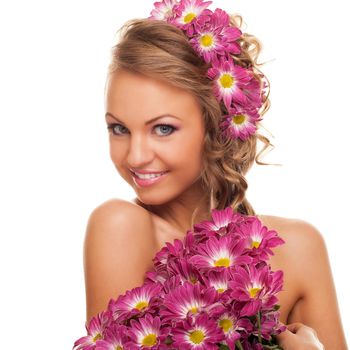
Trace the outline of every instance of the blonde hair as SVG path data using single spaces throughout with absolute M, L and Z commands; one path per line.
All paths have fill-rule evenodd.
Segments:
M 210 66 L 192 48 L 186 35 L 178 28 L 164 21 L 150 20 L 146 19 L 132 19 L 126 22 L 118 31 L 120 35 L 119 43 L 112 47 L 111 62 L 108 68 L 108 74 L 118 69 L 124 69 L 160 79 L 190 92 L 197 97 L 202 108 L 206 131 L 203 156 L 203 166 L 200 178 L 205 193 L 209 198 L 201 203 L 210 203 L 210 209 L 223 209 L 228 206 L 244 215 L 255 215 L 255 211 L 246 198 L 246 192 L 248 184 L 244 176 L 255 162 L 261 165 L 270 165 L 260 161 L 259 157 L 269 146 L 273 147 L 268 138 L 256 132 L 245 141 L 238 139 L 228 139 L 223 137 L 218 125 L 222 115 L 228 112 L 222 101 L 218 102 L 213 92 L 213 82 L 205 75 Z M 268 81 L 257 67 L 261 65 L 256 61 L 261 49 L 261 44 L 257 38 L 244 32 L 238 41 L 241 48 L 241 53 L 232 57 L 235 63 L 245 68 L 252 67 L 254 76 L 262 86 L 264 77 Z M 242 24 L 242 17 L 236 14 L 229 17 L 231 25 L 241 28 Z M 270 106 L 269 89 L 259 113 L 262 117 Z M 257 139 L 264 143 L 263 149 L 257 154 Z M 192 215 L 192 226 L 195 219 L 199 206 Z

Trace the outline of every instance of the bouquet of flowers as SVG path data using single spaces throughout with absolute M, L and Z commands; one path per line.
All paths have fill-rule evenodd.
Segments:
M 107 309 L 95 316 L 85 325 L 88 335 L 76 340 L 72 350 L 161 349 L 193 349 L 197 350 L 216 349 L 238 349 L 243 350 L 281 349 L 277 344 L 275 336 L 285 330 L 286 326 L 279 322 L 278 299 L 275 294 L 282 290 L 283 280 L 283 270 L 273 271 L 268 263 L 269 255 L 274 255 L 270 248 L 285 243 L 274 230 L 268 230 L 256 216 L 244 216 L 228 207 L 222 210 L 213 209 L 211 213 L 212 220 L 199 222 L 193 226 L 193 230 L 188 230 L 183 240 L 175 239 L 172 245 L 169 241 L 154 257 L 154 269 L 146 273 L 144 284 L 127 292 L 116 299 L 110 299 Z

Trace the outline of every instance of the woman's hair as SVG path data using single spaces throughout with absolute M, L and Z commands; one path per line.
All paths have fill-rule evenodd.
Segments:
M 256 132 L 245 141 L 223 137 L 219 125 L 222 115 L 228 113 L 222 101 L 218 102 L 213 91 L 213 82 L 205 75 L 210 65 L 203 60 L 191 46 L 188 39 L 182 30 L 164 21 L 145 19 L 133 19 L 126 22 L 118 31 L 120 35 L 119 43 L 112 47 L 112 59 L 107 72 L 111 73 L 117 69 L 123 69 L 138 73 L 161 80 L 192 93 L 198 100 L 202 109 L 205 126 L 205 138 L 202 164 L 201 183 L 208 198 L 201 203 L 210 203 L 210 209 L 223 209 L 228 206 L 244 215 L 255 215 L 255 211 L 246 198 L 247 182 L 244 176 L 255 162 L 265 166 L 258 158 L 265 149 L 273 146 L 266 137 Z M 237 41 L 241 48 L 241 53 L 232 57 L 235 63 L 245 68 L 252 67 L 254 76 L 260 83 L 262 88 L 264 75 L 256 67 L 262 65 L 255 62 L 261 50 L 261 44 L 257 38 L 244 32 Z M 236 14 L 230 16 L 230 24 L 240 28 L 242 24 L 242 17 Z M 263 104 L 259 112 L 261 116 L 270 108 L 269 92 L 263 100 Z M 257 155 L 257 138 L 265 144 L 263 148 Z M 195 219 L 198 208 L 194 211 L 192 218 L 192 225 Z

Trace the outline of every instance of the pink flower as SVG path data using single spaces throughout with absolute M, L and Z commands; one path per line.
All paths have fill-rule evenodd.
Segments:
M 173 7 L 177 4 L 178 0 L 164 0 L 160 2 L 155 2 L 154 5 L 155 8 L 151 11 L 151 16 L 147 18 L 154 20 L 163 20 L 167 21 L 169 19 L 173 16 Z
M 282 280 L 283 272 L 279 271 L 275 273 L 270 271 L 269 267 L 265 265 L 257 269 L 254 265 L 247 265 L 246 268 L 239 266 L 236 267 L 236 271 L 233 275 L 233 279 L 229 284 L 232 290 L 231 297 L 242 302 L 243 306 L 240 312 L 240 316 L 251 316 L 257 313 L 262 307 L 271 308 L 276 303 L 277 299 L 273 294 L 277 293 L 282 288 Z
M 245 242 L 241 240 L 235 241 L 231 238 L 234 236 L 225 236 L 219 239 L 214 236 L 210 238 L 207 242 L 200 244 L 197 249 L 197 253 L 188 259 L 193 264 L 194 264 L 201 269 L 219 269 L 232 267 L 238 264 L 248 264 L 252 262 L 252 257 L 242 255 L 245 246 Z
M 111 319 L 111 314 L 109 310 L 103 311 L 97 314 L 97 316 L 92 317 L 89 323 L 84 324 L 87 331 L 87 336 L 84 336 L 75 341 L 73 348 L 75 350 L 90 350 L 95 349 L 96 343 L 98 340 L 103 339 L 103 335 L 106 328 L 110 323 Z
M 140 287 L 133 288 L 131 291 L 127 291 L 125 295 L 120 295 L 115 303 L 111 301 L 108 306 L 110 310 L 113 314 L 115 320 L 123 320 L 132 317 L 136 315 L 142 315 L 146 312 L 152 312 L 152 309 L 159 304 L 158 297 L 161 292 L 162 288 L 161 284 L 156 283 L 154 284 L 146 284 Z
M 187 34 L 191 36 L 194 31 L 193 26 L 193 22 L 213 1 L 193 0 L 181 0 L 178 4 L 174 6 L 174 10 L 175 16 L 171 18 L 169 22 L 187 32 Z
M 195 29 L 193 38 L 190 39 L 190 42 L 199 55 L 201 55 L 207 63 L 212 61 L 217 55 L 225 56 L 230 53 L 235 54 L 239 54 L 241 51 L 240 45 L 235 41 L 240 37 L 242 33 L 238 27 L 230 27 L 228 14 L 224 11 L 217 8 L 214 13 L 208 9 L 204 10 L 194 23 L 194 27 Z
M 194 225 L 194 233 L 198 238 L 198 233 L 201 233 L 205 235 L 209 234 L 208 230 L 209 231 L 214 232 L 219 235 L 222 236 L 227 234 L 235 224 L 243 221 L 241 215 L 237 213 L 234 213 L 232 207 L 228 207 L 222 210 L 213 209 L 211 213 L 212 217 L 212 221 L 203 221 Z
M 259 115 L 256 110 L 250 110 L 238 112 L 233 109 L 231 109 L 228 115 L 224 115 L 220 126 L 222 129 L 225 136 L 233 138 L 239 138 L 243 141 L 249 138 L 249 136 L 254 134 L 257 128 L 256 123 L 261 120 Z
M 208 315 L 204 313 L 196 317 L 190 317 L 184 321 L 173 331 L 174 335 L 174 342 L 173 346 L 176 348 L 185 350 L 189 349 L 202 350 L 217 350 L 217 346 L 216 343 L 224 339 L 224 335 L 223 331 L 219 328 L 214 320 L 210 319 Z
M 214 288 L 205 288 L 198 283 L 193 284 L 186 281 L 183 285 L 179 286 L 164 297 L 164 303 L 165 309 L 161 311 L 161 315 L 165 322 L 172 321 L 173 324 L 186 318 L 190 314 L 198 314 L 203 311 L 210 312 L 217 312 L 225 309 L 218 303 L 219 297 Z
M 127 343 L 125 347 L 127 349 L 134 350 L 145 349 L 154 350 L 167 349 L 167 345 L 162 344 L 167 336 L 170 330 L 169 328 L 161 328 L 160 318 L 158 317 L 153 318 L 150 314 L 146 314 L 144 318 L 141 318 L 137 320 L 132 319 L 130 322 L 131 326 L 128 330 L 128 335 L 131 341 Z
M 275 255 L 271 249 L 286 242 L 278 235 L 278 233 L 274 230 L 270 230 L 265 226 L 262 223 L 259 219 L 255 217 L 250 217 L 252 219 L 240 225 L 239 230 L 241 234 L 245 238 L 246 244 L 246 248 L 251 250 L 250 255 L 257 257 L 261 260 L 267 261 L 269 259 L 269 255 Z
M 231 103 L 234 102 L 242 106 L 248 106 L 248 99 L 245 93 L 245 91 L 251 78 L 247 70 L 237 65 L 235 65 L 231 57 L 228 58 L 220 57 L 220 59 L 214 59 L 212 62 L 212 68 L 209 68 L 207 74 L 210 79 L 215 79 L 214 92 L 219 102 L 222 99 L 228 111 L 231 107 Z
M 126 334 L 127 330 L 126 326 L 114 323 L 115 324 L 111 324 L 110 328 L 106 329 L 103 340 L 97 340 L 95 350 L 114 350 L 119 348 L 122 349 L 129 339 Z

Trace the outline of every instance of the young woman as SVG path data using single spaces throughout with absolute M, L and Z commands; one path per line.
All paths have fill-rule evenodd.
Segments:
M 320 349 L 345 350 L 346 346 L 339 313 L 335 289 L 324 239 L 319 231 L 307 221 L 257 214 L 244 196 L 248 185 L 244 176 L 257 158 L 257 140 L 264 142 L 266 147 L 271 143 L 251 126 L 259 124 L 257 119 L 240 109 L 246 92 L 246 103 L 254 105 L 257 99 L 244 88 L 239 79 L 244 79 L 244 71 L 238 71 L 237 76 L 221 75 L 223 89 L 230 83 L 237 86 L 220 99 L 220 91 L 214 89 L 215 78 L 206 74 L 211 65 L 207 56 L 200 55 L 198 50 L 179 27 L 168 21 L 147 19 L 130 20 L 123 28 L 121 40 L 114 48 L 106 85 L 106 123 L 108 127 L 111 159 L 121 177 L 134 189 L 136 196 L 133 202 L 117 199 L 108 200 L 97 207 L 89 217 L 84 248 L 84 259 L 87 312 L 87 321 L 107 307 L 108 301 L 143 283 L 145 273 L 153 268 L 152 257 L 168 242 L 182 238 L 195 222 L 210 219 L 211 208 L 223 209 L 228 206 L 245 215 L 257 215 L 267 228 L 275 230 L 286 243 L 275 249 L 270 261 L 273 270 L 284 270 L 284 288 L 278 295 L 282 321 L 289 328 L 278 336 L 279 343 L 285 350 Z M 259 41 L 251 35 L 243 34 L 235 39 L 241 51 L 232 56 L 233 62 L 243 68 L 251 68 L 257 86 L 262 87 L 263 75 L 257 73 L 256 59 L 260 50 Z M 228 103 L 236 104 L 236 118 L 231 117 L 233 125 L 226 127 L 226 138 L 219 122 L 228 109 Z M 259 111 L 262 116 L 269 106 L 269 99 L 265 97 Z M 175 5 L 174 1 L 165 1 L 161 4 L 168 19 L 172 15 L 163 8 Z M 230 18 L 231 25 L 239 28 L 240 15 Z M 187 14 L 187 24 L 200 15 L 193 11 Z M 203 11 L 206 3 L 197 0 L 192 2 Z M 177 9 L 177 16 L 182 10 L 182 18 L 186 18 L 186 6 Z M 234 51 L 232 42 L 224 47 Z M 153 16 L 159 15 L 159 6 Z M 186 5 L 192 1 L 188 0 L 181 5 Z

